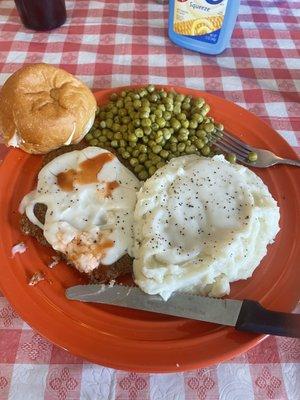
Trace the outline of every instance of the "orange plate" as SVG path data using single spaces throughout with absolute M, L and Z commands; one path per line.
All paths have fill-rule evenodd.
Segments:
M 233 328 L 122 308 L 68 301 L 64 294 L 66 288 L 84 281 L 80 274 L 62 262 L 51 270 L 45 265 L 54 253 L 20 232 L 18 206 L 23 196 L 34 188 L 37 174 L 41 166 L 42 157 L 29 155 L 15 148 L 9 152 L 0 168 L 0 233 L 2 246 L 0 253 L 1 274 L 0 279 L 1 289 L 21 317 L 44 337 L 75 354 L 94 362 L 118 369 L 153 372 L 168 372 L 188 370 L 213 364 L 233 357 L 249 349 L 262 340 L 266 336 L 239 332 Z M 300 257 L 299 207 L 300 197 L 299 183 L 300 179 L 300 169 L 286 166 L 276 166 L 264 170 L 260 169 L 254 170 L 267 185 L 281 207 L 281 229 L 274 244 L 269 247 L 268 253 L 251 279 L 232 284 L 231 298 L 255 299 L 273 310 L 291 311 L 296 304 L 300 282 L 297 267 Z M 211 106 L 211 115 L 224 124 L 227 130 L 258 147 L 267 148 L 282 156 L 296 158 L 292 149 L 277 133 L 252 114 L 234 104 L 210 94 L 182 88 L 175 88 L 178 92 L 203 97 Z M 43 271 L 48 279 L 34 286 L 28 286 L 28 280 L 36 271 Z M 11 247 L 22 240 L 27 244 L 27 251 L 12 258 Z M 104 103 L 114 89 L 95 93 L 99 103 Z

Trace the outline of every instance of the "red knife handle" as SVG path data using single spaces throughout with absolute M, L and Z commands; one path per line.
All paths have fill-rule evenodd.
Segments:
M 264 308 L 257 302 L 250 300 L 244 300 L 241 308 L 235 328 L 240 330 L 274 335 L 300 338 L 300 314 L 295 314 L 271 311 Z

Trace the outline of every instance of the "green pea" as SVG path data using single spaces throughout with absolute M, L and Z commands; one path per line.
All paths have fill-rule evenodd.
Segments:
M 154 112 L 154 115 L 159 118 L 161 118 L 163 115 L 162 109 L 161 111 L 158 107 Z
M 204 104 L 202 108 L 201 109 L 201 113 L 204 117 L 210 110 L 210 106 L 208 104 Z
M 163 136 L 165 140 L 169 140 L 171 136 L 171 132 L 166 128 L 163 128 Z
M 156 171 L 156 167 L 153 165 L 151 165 L 148 170 L 149 174 L 149 176 L 152 176 Z
M 205 130 L 200 129 L 196 131 L 196 136 L 201 139 L 205 138 L 207 134 Z
M 172 115 L 170 111 L 165 111 L 163 114 L 163 118 L 167 121 L 169 121 L 171 119 Z
M 119 116 L 122 117 L 126 116 L 128 113 L 126 109 L 124 108 L 122 109 L 120 109 L 119 112 Z
M 157 143 L 153 140 L 149 140 L 148 142 L 148 146 L 151 148 L 155 146 L 156 144 Z
M 140 153 L 138 149 L 136 148 L 135 148 L 132 153 L 133 158 L 134 157 L 138 157 L 139 153 Z
M 167 97 L 167 94 L 162 88 L 160 92 L 160 97 L 163 99 Z
M 161 150 L 159 154 L 160 154 L 161 157 L 166 158 L 168 157 L 169 153 L 168 151 L 163 149 L 164 150 Z
M 195 120 L 191 120 L 189 124 L 189 128 L 194 129 L 196 129 L 198 126 L 198 122 Z
M 177 119 L 173 118 L 171 120 L 171 127 L 176 131 L 180 129 L 181 125 L 179 121 Z
M 186 141 L 188 139 L 188 135 L 186 134 L 181 133 L 180 135 L 179 133 L 177 137 L 179 141 Z
M 85 137 L 87 141 L 89 141 L 93 139 L 93 135 L 90 133 L 88 133 Z
M 130 121 L 130 117 L 128 116 L 124 116 L 122 119 L 122 123 L 124 124 L 128 124 Z
M 193 149 L 191 145 L 190 146 L 186 146 L 185 152 L 187 153 L 185 154 L 192 154 L 193 153 Z
M 135 109 L 139 109 L 142 105 L 141 101 L 138 99 L 137 99 L 133 101 L 133 105 Z
M 145 154 L 140 154 L 138 157 L 138 159 L 140 163 L 144 163 L 147 159 L 147 155 Z
M 117 123 L 113 123 L 112 127 L 112 131 L 115 132 L 121 131 L 120 130 L 120 125 Z
M 178 151 L 182 153 L 183 152 L 184 152 L 186 147 L 185 143 L 181 142 L 179 144 L 178 142 L 177 149 Z
M 144 134 L 143 129 L 139 128 L 138 128 L 136 129 L 135 130 L 135 134 L 137 138 L 139 138 L 143 137 Z
M 129 141 L 134 142 L 136 142 L 138 139 L 136 135 L 132 133 L 128 135 L 128 137 Z
M 117 140 L 113 140 L 111 143 L 111 146 L 115 148 L 119 147 L 117 146 L 119 145 Z
M 127 132 L 127 126 L 125 125 L 121 125 L 120 132 L 124 135 L 125 132 Z
M 123 136 L 122 135 L 120 132 L 118 132 L 114 134 L 114 139 L 119 140 L 121 140 Z
M 98 138 L 101 134 L 101 130 L 97 129 L 96 129 L 93 134 L 94 138 Z
M 133 167 L 137 165 L 138 163 L 138 159 L 136 158 L 131 158 L 129 161 L 130 165 Z
M 137 173 L 141 172 L 144 168 L 141 164 L 137 164 L 134 168 L 134 172 Z
M 201 148 L 201 151 L 202 155 L 207 156 L 210 154 L 210 150 L 211 151 L 209 146 L 207 145 L 205 145 L 205 146 Z
M 176 114 L 177 118 L 178 116 L 181 112 L 181 107 L 179 106 L 174 106 L 173 111 L 174 114 Z
M 90 145 L 93 146 L 97 146 L 99 143 L 100 142 L 96 139 L 92 139 L 91 141 L 90 139 Z
M 189 128 L 190 122 L 187 120 L 185 120 L 181 122 L 181 123 L 182 128 L 186 128 L 185 129 Z
M 147 179 L 149 176 L 147 171 L 145 170 L 143 170 L 139 172 L 138 177 L 139 179 L 143 181 Z
M 186 114 L 185 114 L 181 112 L 177 115 L 177 119 L 180 121 L 183 121 L 187 119 L 187 118 Z
M 151 125 L 151 119 L 147 118 L 143 118 L 141 122 L 141 125 L 144 127 L 150 127 Z
M 149 140 L 150 139 L 146 136 L 143 136 L 142 139 L 143 143 L 147 144 Z
M 226 155 L 226 159 L 231 163 L 236 163 L 236 155 L 232 153 L 229 153 Z
M 124 151 L 122 154 L 122 156 L 125 160 L 126 159 L 130 158 L 130 153 L 128 151 Z
M 166 125 L 166 121 L 161 117 L 159 118 L 158 119 L 157 117 L 156 122 L 160 128 L 162 128 Z
M 156 131 L 159 130 L 160 126 L 155 122 L 153 123 L 152 124 L 152 130 Z
M 144 163 L 145 166 L 148 170 L 152 165 L 152 161 L 150 160 L 146 160 Z
M 111 112 L 114 114 L 112 115 L 117 115 L 119 110 L 118 109 L 115 105 L 113 108 L 112 106 Z
M 116 103 L 116 107 L 120 109 L 121 108 L 124 106 L 124 101 L 122 99 L 118 99 Z
M 148 136 L 149 135 L 150 135 L 152 131 L 151 127 L 144 127 L 143 132 L 144 130 L 144 134 Z
M 179 133 L 179 134 L 188 135 L 189 134 L 189 130 L 185 128 L 180 128 Z
M 143 153 L 147 153 L 147 146 L 146 146 L 142 144 L 141 143 L 138 147 L 140 152 Z
M 118 95 L 116 93 L 112 93 L 110 97 L 110 100 L 115 101 L 118 99 Z
M 205 144 L 204 144 L 203 140 L 202 140 L 199 138 L 195 140 L 195 144 L 198 149 L 202 149 L 203 148 Z
M 140 119 L 149 118 L 149 112 L 143 112 L 145 111 L 139 113 L 139 117 Z
M 208 133 L 213 132 L 215 128 L 213 123 L 208 123 L 204 125 L 204 130 Z
M 155 91 L 155 86 L 151 84 L 149 84 L 146 89 L 147 89 L 148 92 L 151 93 Z
M 147 95 L 147 91 L 144 89 L 143 89 L 139 91 L 139 94 L 140 98 L 145 97 Z
M 125 148 L 126 146 L 126 141 L 122 139 L 119 141 L 119 144 L 121 148 Z
M 174 108 L 173 104 L 169 103 L 168 102 L 165 106 L 166 111 L 171 112 L 175 109 Z
M 247 157 L 247 158 L 250 162 L 254 162 L 257 161 L 258 157 L 257 153 L 255 152 L 249 152 L 249 153 Z
M 202 98 L 198 98 L 197 100 L 196 98 L 194 102 L 195 106 L 196 106 L 200 108 L 205 104 L 205 100 Z
M 189 110 L 191 107 L 191 105 L 185 101 L 181 104 L 183 105 L 181 106 L 183 110 Z
M 161 168 L 161 167 L 165 166 L 165 162 L 161 161 L 156 164 L 157 169 Z
M 150 113 L 150 103 L 148 99 L 146 98 L 144 98 L 140 101 L 142 102 L 142 106 L 148 108 L 148 109 Z
M 172 143 L 170 146 L 170 149 L 172 153 L 175 153 L 177 150 L 177 144 L 176 143 Z
M 185 99 L 185 95 L 181 94 L 177 94 L 175 98 L 177 100 L 175 101 L 181 102 Z
M 217 130 L 223 131 L 224 129 L 224 125 L 220 123 L 216 123 L 215 125 L 216 129 L 219 129 Z
M 156 146 L 153 146 L 152 151 L 156 154 L 157 154 L 162 150 L 162 146 L 158 145 L 154 145 Z

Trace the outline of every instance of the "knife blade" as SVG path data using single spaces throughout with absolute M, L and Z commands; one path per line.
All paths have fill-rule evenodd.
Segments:
M 152 312 L 208 322 L 224 325 L 233 326 L 237 329 L 252 332 L 294 337 L 300 337 L 300 315 L 271 311 L 264 308 L 257 302 L 249 300 L 220 299 L 205 297 L 187 293 L 177 293 L 172 296 L 166 301 L 162 299 L 160 295 L 150 295 L 143 292 L 137 287 L 131 287 L 116 284 L 112 286 L 103 284 L 97 284 L 93 285 L 79 285 L 71 287 L 66 290 L 66 297 L 70 300 L 77 300 L 85 302 L 92 302 L 106 304 Z

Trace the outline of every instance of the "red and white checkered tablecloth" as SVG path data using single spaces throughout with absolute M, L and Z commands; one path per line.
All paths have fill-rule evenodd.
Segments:
M 13 1 L 0 0 L 0 86 L 18 68 L 27 63 L 38 62 L 48 62 L 66 69 L 77 76 L 94 89 L 148 82 L 184 86 L 205 90 L 233 101 L 258 115 L 280 133 L 295 148 L 300 149 L 300 1 L 242 0 L 238 19 L 231 42 L 231 47 L 219 56 L 206 56 L 182 49 L 172 44 L 167 35 L 168 6 L 158 4 L 153 0 L 141 0 L 67 1 L 68 20 L 64 26 L 49 33 L 40 33 L 27 30 L 21 26 Z M 141 374 L 120 371 L 89 363 L 62 350 L 41 337 L 19 318 L 4 297 L 0 297 L 0 399 L 23 400 L 59 399 L 110 400 L 190 400 L 194 399 L 251 400 L 275 399 L 280 400 L 300 400 L 300 341 L 295 339 L 270 337 L 252 350 L 230 361 L 204 369 L 175 374 Z M 2 145 L 0 152 L 3 159 L 5 151 Z

